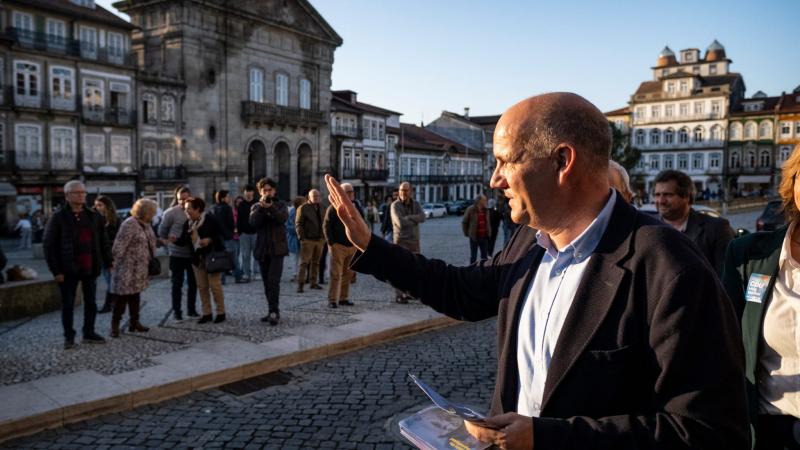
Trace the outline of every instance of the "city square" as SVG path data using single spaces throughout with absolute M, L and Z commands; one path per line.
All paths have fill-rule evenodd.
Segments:
M 789 31 L 798 9 L 790 0 L 770 0 L 763 7 L 741 0 L 697 5 L 682 24 L 668 22 L 669 5 L 604 4 L 575 0 L 564 4 L 423 2 L 339 4 L 317 0 L 6 0 L 0 14 L 0 448 L 130 449 L 147 448 L 591 448 L 800 449 L 800 290 L 794 285 L 800 262 L 800 67 Z M 415 374 L 448 400 L 415 387 Z M 421 414 L 433 403 L 441 419 Z

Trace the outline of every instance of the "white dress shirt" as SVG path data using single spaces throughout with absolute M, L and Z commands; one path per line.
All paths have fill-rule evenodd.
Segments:
M 563 249 L 559 251 L 554 245 L 547 234 L 537 232 L 537 244 L 546 250 L 532 281 L 522 309 L 518 329 L 517 360 L 520 386 L 517 405 L 517 413 L 537 418 L 541 411 L 541 405 L 548 368 L 557 343 L 558 338 L 584 272 L 609 223 L 616 197 L 616 193 L 612 188 L 610 197 L 602 210 L 589 226 L 576 238 Z

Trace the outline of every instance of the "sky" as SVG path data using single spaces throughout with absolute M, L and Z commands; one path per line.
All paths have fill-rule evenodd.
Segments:
M 685 48 L 699 48 L 703 53 L 715 38 L 725 47 L 733 71 L 743 74 L 748 97 L 760 90 L 773 96 L 800 86 L 800 38 L 797 23 L 800 12 L 800 0 L 719 0 L 687 1 L 605 0 L 515 1 L 507 0 L 309 0 L 343 39 L 343 45 L 334 52 L 333 89 L 357 91 L 360 101 L 403 113 L 401 121 L 428 124 L 446 110 L 462 114 L 467 106 L 472 116 L 499 114 L 519 100 L 544 92 L 569 91 L 580 94 L 605 111 L 625 106 L 640 83 L 652 79 L 651 67 L 666 44 L 675 52 Z M 100 4 L 116 12 L 110 4 L 115 0 L 97 0 Z

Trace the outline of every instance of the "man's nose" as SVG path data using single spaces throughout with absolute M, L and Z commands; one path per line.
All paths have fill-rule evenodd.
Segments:
M 493 189 L 507 189 L 508 187 L 507 180 L 500 173 L 498 169 L 495 169 L 491 176 L 490 183 L 490 187 Z

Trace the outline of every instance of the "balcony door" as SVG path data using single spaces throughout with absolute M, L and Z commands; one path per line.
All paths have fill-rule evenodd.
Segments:
M 264 145 L 261 141 L 255 140 L 249 145 L 248 152 L 248 178 L 249 184 L 254 185 L 262 178 L 266 177 L 266 165 L 267 161 L 266 154 L 266 149 Z
M 302 144 L 298 150 L 297 166 L 298 182 L 298 195 L 305 195 L 312 187 L 312 154 L 310 146 L 307 144 Z
M 278 184 L 277 194 L 280 199 L 289 200 L 291 193 L 291 175 L 290 152 L 288 144 L 284 142 L 279 142 L 274 149 L 274 157 L 273 172 L 276 176 Z M 300 195 L 304 195 L 306 193 L 300 193 Z

